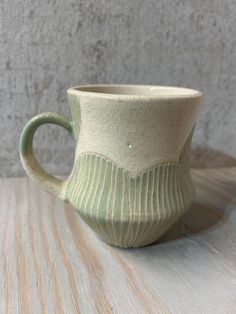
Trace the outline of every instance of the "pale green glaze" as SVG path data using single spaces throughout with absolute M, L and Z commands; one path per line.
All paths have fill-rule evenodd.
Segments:
M 157 240 L 191 205 L 194 194 L 194 190 L 189 171 L 188 155 L 192 136 L 192 132 L 185 144 L 178 163 L 167 163 L 154 166 L 144 171 L 134 178 L 131 177 L 128 172 L 124 170 L 109 160 L 101 156 L 93 154 L 81 154 L 75 164 L 66 189 L 66 197 L 73 206 L 77 209 L 81 216 L 87 223 L 97 234 L 101 238 L 105 241 L 117 246 L 124 247 L 133 247 L 144 246 Z
M 124 247 L 135 247 L 142 246 L 155 242 L 190 206 L 194 196 L 194 190 L 190 175 L 188 158 L 196 115 L 200 100 L 200 93 L 191 94 L 185 91 L 186 95 L 181 96 L 173 94 L 161 96 L 138 96 L 102 94 L 83 92 L 72 89 L 67 93 L 72 116 L 72 120 L 67 119 L 55 113 L 44 113 L 31 119 L 25 127 L 22 133 L 20 143 L 20 152 L 23 165 L 28 175 L 40 185 L 45 190 L 54 194 L 61 199 L 67 200 L 76 208 L 80 215 L 102 240 L 117 246 Z M 56 124 L 66 129 L 74 138 L 76 142 L 75 162 L 71 173 L 67 181 L 63 181 L 50 175 L 41 168 L 34 156 L 32 146 L 33 136 L 38 127 L 45 123 Z M 159 162 L 167 157 L 171 160 L 175 159 L 178 154 L 176 161 Z M 153 134 L 157 136 L 160 146 L 156 145 Z M 150 166 L 150 161 L 156 158 L 157 161 Z M 166 137 L 165 142 L 158 134 Z M 168 92 L 168 87 L 160 90 Z M 119 86 L 120 91 L 127 87 Z M 188 139 L 183 143 L 182 136 Z M 146 92 L 153 90 L 148 87 Z M 111 90 L 117 88 L 112 85 Z M 182 142 L 181 148 L 177 146 Z M 106 150 L 111 157 L 106 155 Z
M 58 178 L 54 177 L 49 174 L 40 166 L 33 153 L 33 137 L 35 133 L 39 126 L 43 124 L 53 124 L 58 125 L 64 128 L 73 136 L 73 123 L 69 120 L 63 117 L 56 113 L 50 112 L 46 113 L 43 113 L 36 116 L 31 119 L 24 128 L 21 135 L 20 142 L 20 147 L 19 147 L 21 159 L 23 166 L 29 177 L 31 177 L 34 181 L 38 182 L 43 189 L 54 194 L 61 199 L 64 199 L 63 192 L 64 191 L 63 187 L 64 182 Z

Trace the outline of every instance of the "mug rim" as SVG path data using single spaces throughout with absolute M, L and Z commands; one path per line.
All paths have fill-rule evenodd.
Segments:
M 170 86 L 156 85 L 150 85 L 128 84 L 89 84 L 87 85 L 80 85 L 69 88 L 66 93 L 70 94 L 92 96 L 104 98 L 119 98 L 128 100 L 141 99 L 165 99 L 188 98 L 197 98 L 202 97 L 202 92 L 197 90 L 183 87 Z M 128 93 L 110 92 L 104 91 L 111 89 L 115 90 L 124 89 L 136 89 L 145 90 L 150 92 L 149 94 L 135 93 L 137 94 Z M 153 93 L 154 89 L 159 90 L 159 94 Z M 165 93 L 162 92 L 165 91 Z

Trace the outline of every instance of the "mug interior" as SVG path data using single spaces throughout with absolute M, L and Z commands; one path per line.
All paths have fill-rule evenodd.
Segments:
M 191 89 L 186 88 L 174 87 L 163 86 L 141 85 L 88 85 L 84 86 L 80 86 L 69 89 L 74 91 L 98 94 L 102 94 L 131 96 L 156 96 L 158 97 L 165 96 L 169 97 L 174 96 L 174 97 L 181 96 L 198 96 L 202 94 L 199 91 Z

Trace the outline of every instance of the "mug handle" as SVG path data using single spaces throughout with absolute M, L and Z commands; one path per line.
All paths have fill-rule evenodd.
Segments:
M 35 181 L 45 190 L 55 195 L 61 199 L 65 201 L 64 188 L 66 181 L 61 180 L 51 175 L 44 170 L 40 165 L 34 155 L 33 148 L 33 138 L 36 131 L 42 124 L 53 124 L 58 125 L 64 128 L 73 136 L 73 126 L 72 121 L 56 113 L 52 112 L 45 112 L 34 117 L 27 123 L 22 132 L 20 139 L 20 154 L 22 163 L 25 170 L 27 174 L 31 179 Z

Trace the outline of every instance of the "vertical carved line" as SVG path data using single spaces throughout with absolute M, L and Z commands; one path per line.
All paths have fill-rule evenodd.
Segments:
M 91 169 L 92 169 L 91 164 L 91 155 L 87 155 L 86 158 L 87 160 L 88 158 L 88 164 L 86 166 L 86 170 L 87 174 L 85 175 L 84 176 L 85 180 L 86 178 L 86 183 L 83 187 L 83 195 L 82 193 L 80 200 L 79 198 L 79 203 L 80 207 L 84 207 L 83 203 L 85 195 L 86 195 L 87 189 L 90 182 Z M 88 212 L 87 211 L 85 207 L 84 209 L 84 213 Z
M 70 189 L 69 192 L 69 197 L 73 199 L 74 199 L 74 196 L 77 191 L 77 187 L 79 179 L 79 177 L 75 175 L 78 171 L 80 174 L 81 170 L 81 167 L 78 167 L 78 163 L 76 163 L 74 169 L 73 168 L 72 178 L 71 182 L 68 188 Z
M 84 183 L 84 176 L 85 178 L 84 174 L 86 170 L 86 159 L 85 161 L 86 156 L 81 156 L 80 161 L 79 159 L 80 165 L 80 167 L 81 171 L 80 169 L 81 173 L 80 171 L 81 176 L 81 180 L 78 187 L 77 186 L 72 194 L 72 198 L 76 204 L 77 205 L 78 203 L 78 199 L 80 199 L 80 192 L 83 187 Z M 77 183 L 79 178 L 77 176 Z
M 106 178 L 107 168 L 108 161 L 106 159 L 105 163 L 105 167 L 103 176 L 103 180 L 101 186 L 100 194 L 98 200 L 96 214 L 96 218 L 98 222 L 99 225 L 99 217 L 100 219 L 99 214 L 100 204 L 102 197 L 102 195 L 104 190 Z M 102 225 L 101 228 L 101 229 L 105 236 L 105 237 L 107 236 L 105 231 Z
M 165 229 L 165 225 L 169 224 L 170 219 L 168 205 L 168 171 L 166 171 L 168 164 L 164 164 L 166 165 L 163 165 L 163 175 L 164 173 L 163 180 L 163 187 L 164 185 L 163 193 L 163 197 L 162 195 L 163 201 L 163 215 L 164 217 L 162 221 L 162 225 L 160 227 L 162 231 L 164 227 Z
M 97 214 L 97 209 L 95 200 L 96 200 L 98 193 L 98 189 L 101 178 L 102 172 L 102 164 L 104 160 L 101 157 L 100 159 L 99 168 L 97 177 L 95 182 L 94 185 L 95 186 L 93 192 L 93 197 L 90 207 L 91 205 L 91 220 L 93 217 L 93 222 L 96 227 L 95 227 L 97 231 L 103 233 L 103 230 L 101 226 L 98 221 Z M 94 216 L 93 214 L 94 211 Z
M 130 242 L 132 246 L 134 244 L 135 236 L 135 222 L 137 215 L 137 178 L 134 178 L 134 188 L 133 186 L 134 192 L 133 204 L 134 218 L 134 224 L 132 230 L 133 228 L 132 233 L 132 237 Z
M 80 191 L 80 189 L 84 180 L 83 176 L 84 172 L 84 157 L 82 157 L 77 164 L 79 169 L 78 172 L 78 174 L 75 174 L 75 185 L 74 190 L 72 195 L 72 199 L 76 199 L 76 198 Z
M 114 178 L 113 177 L 113 172 L 114 166 L 112 163 L 111 168 L 110 185 L 110 189 L 108 193 L 107 206 L 106 205 L 105 218 L 104 225 L 106 225 L 106 227 L 109 231 L 111 228 L 109 221 L 109 218 L 111 215 L 110 211 L 113 210 L 111 206 L 110 207 L 111 198 L 113 190 L 113 182 Z
M 150 181 L 151 188 L 150 193 L 150 199 L 149 203 L 150 201 L 149 207 L 150 205 L 150 211 L 151 221 L 153 221 L 154 217 L 153 199 L 155 188 L 154 184 L 155 180 L 155 176 L 154 175 L 155 173 L 153 168 L 150 172 L 151 176 Z
M 175 205 L 176 209 L 177 209 L 177 208 L 180 203 L 179 190 L 179 181 L 178 183 L 179 172 L 177 168 L 176 171 L 176 179 L 175 184 L 176 182 L 175 187 Z M 179 211 L 180 210 L 176 210 L 178 213 L 175 214 L 179 214 L 179 212 Z
M 142 194 L 143 204 L 142 209 L 143 213 L 141 222 L 142 221 L 140 229 L 140 233 L 142 236 L 144 238 L 148 228 L 147 227 L 147 223 L 149 219 L 148 205 L 148 199 L 150 194 L 149 189 L 150 170 L 148 170 L 146 174 L 145 172 L 144 179 L 142 185 L 142 189 L 143 193 Z
M 174 189 L 175 187 L 174 194 L 174 209 L 173 209 L 175 217 L 176 216 L 178 216 L 181 211 L 181 209 L 179 207 L 181 203 L 179 189 L 179 169 L 177 168 L 175 168 L 175 174 Z
M 163 164 L 160 168 L 160 179 L 156 178 L 158 179 L 158 183 L 160 186 L 160 196 L 159 194 L 160 200 L 160 218 L 158 221 L 158 232 L 160 232 L 160 230 L 165 223 L 166 219 L 165 212 L 165 177 L 164 165 Z
M 147 174 L 146 187 L 144 191 L 145 197 L 145 205 L 144 209 L 145 213 L 145 221 L 147 221 L 148 215 L 148 205 L 149 189 L 149 183 L 150 171 L 148 171 Z
M 79 169 L 79 174 L 77 175 L 75 175 L 75 184 L 74 188 L 72 185 L 72 190 L 70 194 L 71 200 L 73 200 L 76 204 L 77 206 L 77 200 L 80 195 L 80 190 L 83 186 L 84 178 L 84 168 L 85 170 L 84 159 L 86 157 L 82 156 L 81 157 L 78 163 Z M 74 182 L 73 183 L 74 185 Z
M 116 167 L 115 172 L 114 186 L 113 190 L 112 201 L 111 218 L 111 226 L 113 234 L 113 238 L 116 239 L 117 235 L 116 234 L 115 224 L 114 222 L 115 208 L 115 204 L 117 192 L 116 190 L 117 188 L 117 183 L 118 171 L 118 167 Z
M 164 187 L 163 183 L 164 179 L 163 166 L 161 166 L 159 170 L 160 174 L 158 185 L 159 185 L 159 208 L 160 216 L 160 220 L 163 220 L 164 210 L 163 193 L 164 195 Z
M 124 171 L 122 171 L 122 195 L 121 200 L 120 217 L 120 234 L 118 238 L 118 234 L 117 236 L 117 241 L 121 244 L 122 244 L 123 230 L 123 224 L 124 212 L 125 208 L 124 207 L 125 199 L 125 195 L 126 189 L 125 182 Z M 119 238 L 119 241 L 118 239 Z
M 180 187 L 180 168 L 178 168 L 177 171 L 177 201 L 178 199 L 177 207 L 179 210 L 177 211 L 176 209 L 176 214 L 180 215 L 179 214 L 181 213 L 182 207 L 182 201 Z
M 86 217 L 87 221 L 89 220 L 91 224 L 92 220 L 89 215 L 89 211 L 88 213 L 87 208 L 84 207 L 84 203 L 83 203 L 85 195 L 86 195 L 87 189 L 89 185 L 89 181 L 91 170 L 91 157 L 88 155 L 86 155 L 85 158 L 85 170 L 83 174 L 83 182 L 81 185 L 81 189 L 79 194 L 78 195 L 76 202 L 78 205 L 80 209 Z
M 149 243 L 153 241 L 153 235 L 155 229 L 158 233 L 158 229 L 156 230 L 158 227 L 159 223 L 159 219 L 161 219 L 161 200 L 160 202 L 161 192 L 160 194 L 161 189 L 160 189 L 159 185 L 161 174 L 160 167 L 155 167 L 153 170 L 153 190 L 152 205 L 153 209 L 152 222 L 150 225 L 149 230 L 147 236 L 143 239 L 144 243 Z
M 130 180 L 129 175 L 128 177 L 126 173 L 124 173 L 125 187 L 125 203 L 123 219 L 125 230 L 124 229 L 124 234 L 123 241 L 127 241 L 123 243 L 129 243 L 129 232 L 128 228 L 130 219 L 133 219 L 132 218 L 132 216 L 130 212 L 129 193 L 129 178 Z M 130 217 L 131 215 L 131 218 Z
M 171 169 L 169 179 L 169 202 L 170 210 L 170 214 L 172 214 L 173 210 L 175 205 L 173 197 L 174 189 L 174 183 L 175 185 L 174 178 L 175 169 L 174 165 L 171 165 Z
M 93 225 L 94 228 L 98 231 L 100 230 L 96 220 L 94 217 L 93 212 L 94 208 L 93 207 L 94 196 L 95 196 L 94 192 L 97 182 L 99 174 L 100 169 L 99 165 L 101 164 L 101 160 L 100 158 L 100 163 L 98 163 L 98 156 L 96 155 L 94 156 L 92 156 L 92 162 L 91 160 L 92 166 L 91 170 L 92 168 L 93 174 L 92 179 L 90 183 L 90 190 L 89 190 L 85 199 L 86 199 L 84 206 L 84 209 L 88 214 L 87 218 L 90 220 Z
M 84 209 L 89 213 L 90 217 L 92 213 L 92 208 L 90 208 L 88 207 L 88 203 L 90 199 L 91 194 L 94 188 L 95 177 L 97 172 L 97 155 L 93 156 L 91 154 L 91 167 L 93 174 L 90 181 L 90 187 L 88 187 L 88 189 L 85 194 L 84 205 Z
M 179 187 L 179 169 L 177 168 L 175 172 L 176 173 L 175 180 L 175 189 L 174 193 L 175 197 L 175 215 L 178 216 L 181 211 L 180 207 L 179 209 L 181 202 L 181 197 Z
M 178 204 L 177 189 L 177 179 L 178 173 L 176 167 L 175 170 L 173 174 L 173 183 L 172 192 L 173 190 L 172 194 L 173 204 L 173 209 L 177 209 L 176 208 Z
M 110 186 L 108 194 L 107 207 L 106 205 L 105 219 L 108 220 L 109 218 L 109 210 L 111 209 L 110 206 L 111 197 L 113 189 L 113 183 L 112 185 L 113 179 L 113 172 L 114 166 L 112 163 L 111 168 L 110 182 Z
M 168 220 L 168 223 L 170 220 L 172 215 L 170 203 L 170 189 L 172 185 L 172 182 L 170 180 L 170 174 L 172 171 L 172 164 L 166 164 L 165 167 L 166 176 L 165 189 L 166 187 L 165 196 L 166 212 L 166 216 Z
M 115 201 L 114 220 L 114 224 L 115 234 L 116 242 L 119 237 L 121 232 L 120 227 L 121 229 L 120 217 L 121 213 L 122 199 L 123 183 L 122 178 L 122 171 L 119 167 L 119 169 L 117 173 L 117 186 L 115 196 Z
M 111 243 L 112 241 L 111 230 L 110 221 L 109 223 L 110 218 L 109 205 L 110 200 L 109 199 L 109 194 L 112 193 L 113 185 L 112 187 L 113 179 L 112 175 L 113 171 L 112 163 L 110 160 L 107 164 L 107 169 L 106 178 L 103 191 L 101 201 L 100 199 L 101 204 L 100 209 L 101 214 L 100 217 L 100 221 L 102 222 L 104 233 L 105 234 L 109 235 L 109 239 Z
M 182 188 L 183 198 L 188 204 L 189 200 L 189 193 L 191 196 L 191 188 L 192 184 L 190 182 L 188 185 L 188 181 L 189 183 L 191 179 L 187 176 L 189 176 L 189 172 L 188 168 L 184 165 L 181 167 L 183 167 L 182 172 Z
M 130 243 L 130 239 L 132 238 L 132 227 L 131 229 L 132 221 L 132 212 L 133 212 L 131 196 L 131 179 L 129 175 L 128 180 L 128 212 L 127 214 L 128 220 L 126 234 L 125 240 L 124 238 L 125 243 Z
M 166 165 L 164 164 L 162 168 L 163 168 L 163 184 L 162 182 L 163 186 L 162 195 L 163 205 L 162 203 L 163 211 L 163 225 L 168 221 L 167 208 L 167 201 L 166 197 L 167 187 L 167 180 Z
M 155 180 L 154 172 L 155 174 L 154 169 L 153 169 L 149 171 L 149 175 L 148 178 L 150 182 L 149 183 L 151 189 L 152 190 L 148 191 L 149 187 L 147 187 L 147 208 L 149 208 L 149 212 L 147 214 L 147 221 L 149 222 L 149 226 L 145 225 L 146 230 L 144 231 L 143 238 L 144 243 L 148 237 L 151 232 L 152 234 L 152 229 L 154 221 L 154 216 L 153 203 L 154 185 L 154 178 Z
M 126 236 L 124 239 L 125 243 L 131 245 L 133 238 L 134 237 L 132 225 L 133 221 L 133 211 L 135 210 L 134 199 L 134 193 L 135 187 L 134 180 L 132 180 L 129 176 L 128 181 L 128 204 L 129 202 L 128 208 L 127 219 L 128 217 L 127 227 Z
M 152 222 L 150 226 L 150 230 L 145 240 L 147 243 L 151 241 L 152 241 L 154 229 L 158 228 L 159 223 L 159 219 L 161 219 L 161 213 L 160 208 L 161 210 L 160 192 L 161 190 L 159 185 L 160 179 L 161 174 L 160 167 L 156 167 L 153 171 L 155 171 L 153 173 L 154 179 L 153 177 L 154 183 L 154 190 L 152 200 L 153 211 Z M 158 232 L 158 231 L 159 230 L 155 231 Z
M 100 163 L 98 173 L 97 178 L 95 182 L 95 187 L 93 192 L 93 196 L 91 204 L 91 215 L 94 207 L 94 204 L 97 193 L 98 188 L 100 179 L 102 166 L 103 161 L 104 160 L 100 158 Z
M 157 195 L 157 186 L 155 183 L 157 179 L 157 175 L 158 173 L 156 168 L 155 168 L 150 172 L 152 173 L 150 198 L 150 202 L 149 205 L 151 209 L 150 216 L 150 224 L 144 237 L 143 241 L 145 242 L 149 240 L 152 236 L 153 230 L 156 224 L 155 216 L 157 212 L 156 193 Z
M 141 228 L 142 214 L 142 188 L 143 178 L 143 174 L 142 172 L 139 182 L 139 184 L 138 189 L 139 187 L 138 194 L 137 202 L 138 208 L 138 219 L 136 229 L 136 234 L 134 240 L 134 244 L 136 243 L 139 236 L 140 226 Z
M 184 193 L 183 189 L 184 179 L 183 165 L 181 163 L 179 168 L 180 170 L 180 185 L 179 189 L 180 187 L 181 203 L 181 214 L 183 211 L 185 206 L 183 205 L 185 205 L 184 202 L 185 202 Z
M 160 176 L 160 170 L 157 166 L 157 168 L 155 168 L 155 185 L 156 191 L 155 195 L 156 197 L 154 198 L 155 202 L 154 203 L 155 217 L 158 219 L 160 219 L 160 197 L 159 199 L 160 194 L 160 190 L 159 181 L 158 183 Z

